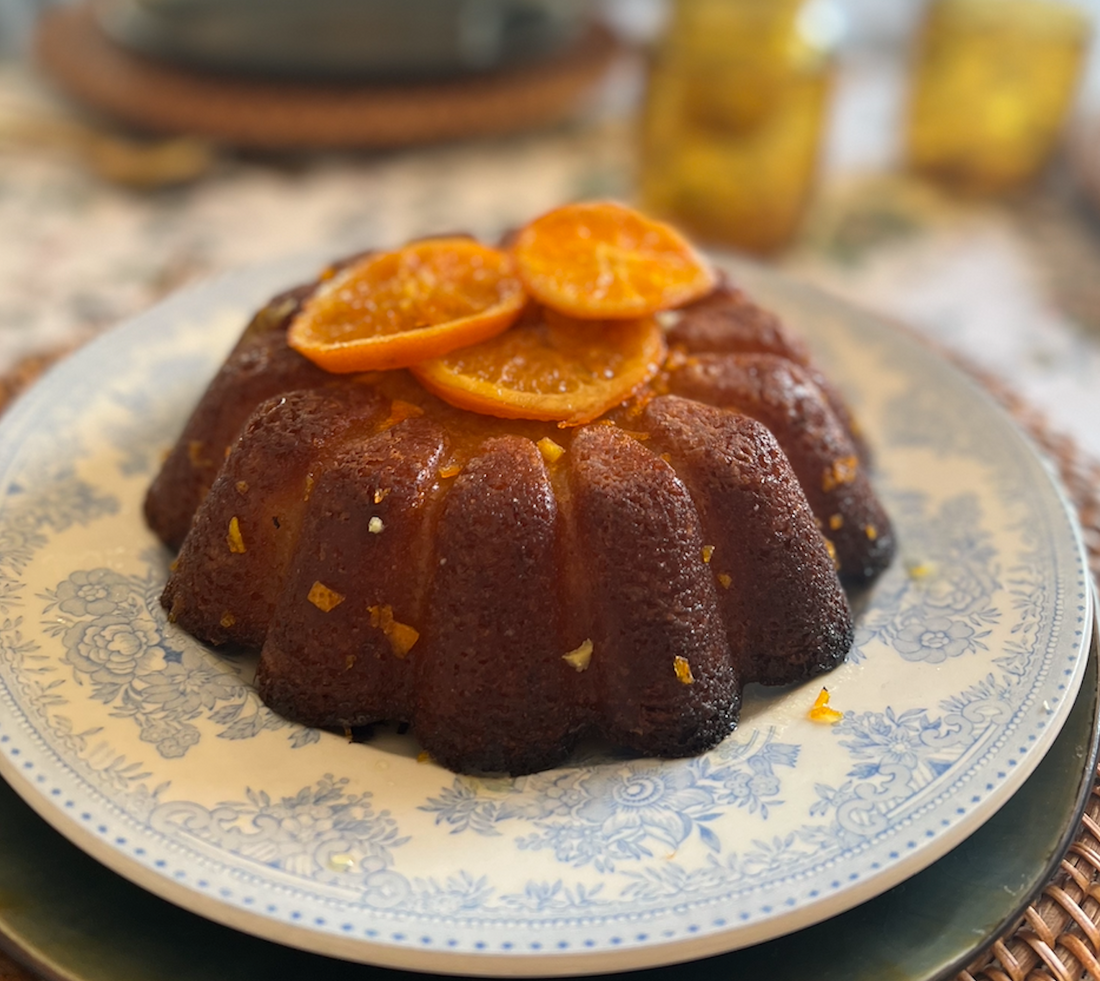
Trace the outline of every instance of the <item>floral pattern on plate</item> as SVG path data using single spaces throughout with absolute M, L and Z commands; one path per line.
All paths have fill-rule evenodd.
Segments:
M 869 898 L 936 859 L 984 821 L 1025 779 L 1052 741 L 1073 700 L 1085 664 L 1090 610 L 1082 550 L 1068 510 L 1033 452 L 984 395 L 917 343 L 864 315 L 754 268 L 734 266 L 737 278 L 802 329 L 852 398 L 876 449 L 877 481 L 898 527 L 903 554 L 869 593 L 856 597 L 858 637 L 849 661 L 824 680 L 841 720 L 828 727 L 806 717 L 821 683 L 770 692 L 749 687 L 739 729 L 714 751 L 686 761 L 631 759 L 591 745 L 560 769 L 514 779 L 462 778 L 419 760 L 413 738 L 383 725 L 365 745 L 289 723 L 264 708 L 251 688 L 254 658 L 211 652 L 168 623 L 157 599 L 170 557 L 144 527 L 139 506 L 160 449 L 166 448 L 251 307 L 321 264 L 315 260 L 290 260 L 184 293 L 88 347 L 47 377 L 4 421 L 0 449 L 0 770 L 45 817 L 103 862 L 190 909 L 261 935 L 338 956 L 404 967 L 512 974 L 565 973 L 651 965 L 745 945 L 820 919 Z

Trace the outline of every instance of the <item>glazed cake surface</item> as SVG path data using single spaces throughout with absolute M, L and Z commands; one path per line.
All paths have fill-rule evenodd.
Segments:
M 410 722 L 421 745 L 438 763 L 462 772 L 520 774 L 561 764 L 583 736 L 596 735 L 642 755 L 694 755 L 715 745 L 734 728 L 745 683 L 794 684 L 836 667 L 851 646 L 853 625 L 845 590 L 867 584 L 889 564 L 895 547 L 892 526 L 868 483 L 865 449 L 841 398 L 781 322 L 724 283 L 708 296 L 667 316 L 668 360 L 644 392 L 590 424 L 564 429 L 552 423 L 499 419 L 455 408 L 430 395 L 404 370 L 333 376 L 286 347 L 285 332 L 313 285 L 279 296 L 257 314 L 203 396 L 146 497 L 146 517 L 158 537 L 179 552 L 162 598 L 171 619 L 203 642 L 261 650 L 256 686 L 270 708 L 305 725 L 341 729 L 383 720 Z

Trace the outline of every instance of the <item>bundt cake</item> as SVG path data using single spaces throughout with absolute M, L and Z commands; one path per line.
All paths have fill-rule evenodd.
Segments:
M 283 294 L 259 311 L 208 388 L 147 494 L 147 523 L 178 555 L 161 599 L 171 619 L 203 642 L 261 650 L 256 685 L 272 710 L 306 725 L 337 728 L 404 720 L 433 759 L 455 771 L 525 773 L 557 765 L 589 733 L 643 755 L 682 756 L 710 749 L 735 727 L 744 684 L 787 685 L 837 666 L 851 646 L 853 626 L 844 588 L 866 584 L 890 562 L 894 547 L 892 527 L 867 482 L 864 449 L 842 402 L 795 338 L 731 284 L 712 281 L 702 297 L 660 315 L 669 353 L 648 382 L 624 402 L 584 425 L 492 417 L 444 402 L 404 369 L 334 375 L 287 346 L 287 331 L 319 286 L 315 283 Z M 549 315 L 530 303 L 521 317 L 537 326 Z

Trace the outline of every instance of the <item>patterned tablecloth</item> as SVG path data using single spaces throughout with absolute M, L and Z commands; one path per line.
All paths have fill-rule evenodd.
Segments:
M 576 125 L 543 134 L 409 152 L 253 160 L 221 155 L 202 181 L 145 193 L 106 183 L 85 166 L 72 141 L 48 137 L 25 123 L 53 119 L 58 104 L 23 65 L 0 65 L 0 374 L 29 354 L 82 341 L 182 286 L 239 266 L 321 246 L 336 254 L 425 233 L 463 229 L 492 234 L 572 197 L 599 195 L 629 196 L 632 189 L 633 133 L 621 113 L 606 110 Z M 832 150 L 824 188 L 799 243 L 779 261 L 794 273 L 927 332 L 1004 377 L 1096 456 L 1100 454 L 1100 241 L 1093 218 L 1066 179 L 1058 180 L 1010 204 L 961 205 L 903 177 L 852 174 L 850 164 L 866 164 L 875 154 Z M 886 129 L 881 118 L 890 107 L 848 98 L 833 130 L 842 137 Z
M 581 196 L 631 196 L 634 147 L 631 127 L 622 111 L 603 110 L 554 132 L 408 152 L 253 159 L 221 154 L 201 181 L 173 188 L 141 192 L 105 182 L 88 167 L 80 143 L 52 127 L 59 105 L 24 65 L 0 62 L 0 376 L 31 355 L 74 346 L 180 288 L 235 267 L 321 246 L 339 254 L 432 232 L 465 230 L 492 235 L 562 201 Z M 1065 173 L 1011 203 L 961 204 L 904 177 L 847 166 L 853 158 L 833 153 L 821 193 L 799 242 L 778 261 L 794 274 L 915 327 L 1000 376 L 1090 454 L 1100 456 L 1100 228 Z M 866 105 L 856 100 L 836 128 L 858 128 Z M 16 975 L 0 956 L 0 981 Z M 608 105 L 621 108 L 628 83 Z

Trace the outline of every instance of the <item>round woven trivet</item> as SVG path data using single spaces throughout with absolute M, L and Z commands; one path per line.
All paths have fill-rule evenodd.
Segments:
M 36 38 L 36 55 L 41 66 L 74 99 L 132 126 L 154 133 L 199 136 L 232 146 L 260 149 L 391 147 L 528 130 L 561 120 L 574 110 L 581 96 L 603 76 L 617 48 L 610 32 L 595 25 L 569 48 L 530 65 L 444 81 L 412 84 L 318 83 L 267 80 L 199 72 L 136 54 L 114 43 L 100 30 L 90 3 L 56 6 L 41 17 Z
M 1056 873 L 1018 921 L 978 959 L 956 977 L 960 981 L 1100 981 L 1100 775 L 1098 771 L 1079 829 Z M 1100 463 L 1081 452 L 1072 439 L 1052 432 L 1042 415 L 1003 382 L 953 354 L 952 358 L 994 396 L 1056 466 L 1068 496 L 1077 508 L 1093 574 L 1100 580 Z M 0 376 L 0 412 L 54 362 L 70 350 L 65 349 L 25 359 L 7 376 Z M 34 981 L 38 979 L 0 952 L 0 981 Z

